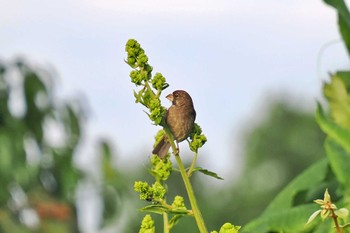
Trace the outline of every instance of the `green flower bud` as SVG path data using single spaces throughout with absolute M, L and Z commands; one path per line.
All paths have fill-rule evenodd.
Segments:
M 156 109 L 160 107 L 160 100 L 155 98 L 150 101 L 150 105 L 149 106 L 151 110 Z
M 165 115 L 166 110 L 163 106 L 159 106 L 161 107 L 155 109 L 151 111 L 150 118 L 154 123 L 156 125 L 162 124 L 161 123 L 163 119 L 164 113 Z
M 187 208 L 185 206 L 184 202 L 184 198 L 180 196 L 175 196 L 174 200 L 172 204 L 172 207 L 176 209 L 181 209 L 186 210 Z
M 146 64 L 144 68 L 149 74 L 153 71 L 153 67 L 147 64 Z
M 159 200 L 164 199 L 165 193 L 166 195 L 166 190 L 162 185 L 161 183 L 157 182 L 156 182 L 152 185 L 153 199 L 154 200 Z
M 131 79 L 131 81 L 137 85 L 141 85 L 142 81 L 142 76 L 141 76 L 139 71 L 137 70 L 133 70 L 129 73 L 131 74 L 129 75 Z
M 190 135 L 191 142 L 190 143 L 190 149 L 195 152 L 197 152 L 199 148 L 200 148 L 206 143 L 207 139 L 203 133 L 202 135 L 202 130 L 200 126 L 196 123 L 195 123 L 193 127 L 192 131 Z
M 134 68 L 135 67 L 136 59 L 136 58 L 132 56 L 128 56 L 127 61 L 127 62 L 130 66 Z
M 190 149 L 195 152 L 204 145 L 207 140 L 207 138 L 203 134 L 201 135 L 195 135 L 194 139 L 190 143 Z
M 143 200 L 151 201 L 153 198 L 153 190 L 149 185 L 147 182 L 144 182 L 138 181 L 134 183 L 134 190 L 139 193 L 140 193 L 140 199 Z
M 141 227 L 139 233 L 155 233 L 155 229 L 154 222 L 150 215 L 146 215 L 143 219 L 141 225 Z
M 158 131 L 154 138 L 155 138 L 155 142 L 153 146 L 155 147 L 160 141 L 165 134 L 165 131 L 161 129 L 161 130 Z M 152 162 L 153 156 L 151 159 L 151 163 L 153 164 Z
M 159 125 L 162 121 L 164 115 L 165 115 L 166 110 L 162 105 L 161 107 L 160 100 L 155 98 L 153 100 L 152 98 L 150 102 L 149 103 L 150 114 L 149 116 L 152 121 L 154 121 L 155 125 Z
M 138 43 L 135 39 L 129 39 L 126 44 L 126 51 L 130 48 L 134 48 Z
M 160 73 L 156 73 L 152 80 L 152 87 L 156 89 L 157 90 L 162 90 L 166 88 L 163 88 L 168 86 L 168 84 L 166 82 L 166 80 L 164 76 Z
M 137 70 L 133 70 L 129 73 L 131 74 L 129 75 L 131 79 L 131 81 L 137 85 L 141 85 L 143 80 L 144 80 L 143 73 L 141 71 Z
M 241 227 L 239 226 L 235 226 L 230 223 L 225 223 L 220 229 L 219 233 L 238 233 L 238 232 Z
M 168 157 L 162 160 L 157 155 L 153 155 L 151 158 L 151 162 L 152 166 L 151 171 L 150 171 L 153 176 L 155 176 L 157 181 L 163 181 L 167 180 L 170 175 L 172 171 L 172 165 L 171 161 Z
M 148 58 L 146 54 L 143 53 L 141 54 L 137 57 L 137 63 L 139 67 L 144 67 L 147 62 L 148 62 Z

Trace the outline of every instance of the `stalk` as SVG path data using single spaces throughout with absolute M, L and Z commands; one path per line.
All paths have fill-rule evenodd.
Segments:
M 164 129 L 168 137 L 171 144 L 172 149 L 180 171 L 189 199 L 193 213 L 195 219 L 200 233 L 208 233 L 205 223 L 197 203 L 195 195 L 192 186 L 190 182 L 189 177 L 186 172 L 185 168 L 180 157 L 178 149 L 175 144 L 173 136 L 168 127 L 164 127 Z

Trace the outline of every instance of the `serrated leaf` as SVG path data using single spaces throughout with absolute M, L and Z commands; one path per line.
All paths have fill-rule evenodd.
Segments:
M 193 171 L 198 171 L 204 174 L 212 177 L 218 179 L 223 180 L 225 180 L 216 173 L 200 167 L 196 167 Z

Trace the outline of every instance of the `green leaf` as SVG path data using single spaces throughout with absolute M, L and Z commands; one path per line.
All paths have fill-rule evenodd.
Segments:
M 338 77 L 343 81 L 348 91 L 350 88 L 350 71 L 338 71 L 334 74 Z
M 339 217 L 345 220 L 347 219 L 345 218 L 347 218 L 349 214 L 349 210 L 345 208 L 340 208 L 342 209 L 335 210 L 335 214 Z
M 350 152 L 350 131 L 344 128 L 332 121 L 326 117 L 320 104 L 319 103 L 317 108 L 316 115 L 316 120 L 324 132 L 337 143 L 343 147 L 349 154 Z
M 224 179 L 221 177 L 216 173 L 200 167 L 195 167 L 197 168 L 193 169 L 193 173 L 194 171 L 198 171 L 208 176 L 214 177 L 214 178 L 222 180 Z
M 164 212 L 168 212 L 168 209 L 162 205 L 150 205 L 146 206 L 140 209 L 140 211 L 147 212 L 149 212 L 159 214 L 163 214 Z
M 270 204 L 261 216 L 249 223 L 243 228 L 243 232 L 265 233 L 269 231 L 286 232 L 302 232 L 305 228 L 305 224 L 311 213 L 315 212 L 319 207 L 313 204 L 309 204 L 297 206 L 293 206 L 294 200 L 299 192 L 312 191 L 320 187 L 320 185 L 325 179 L 328 169 L 328 163 L 327 159 L 322 159 L 308 168 L 308 169 L 298 176 L 283 190 L 276 197 Z
M 312 225 L 306 225 L 306 221 L 309 217 L 310 213 L 316 211 L 318 207 L 312 204 L 306 204 L 308 205 L 303 205 L 289 209 L 282 209 L 261 217 L 251 222 L 245 226 L 242 230 L 242 232 L 267 233 L 265 232 L 308 232 L 306 231 L 314 226 Z
M 337 10 L 338 14 L 338 22 L 340 31 L 344 41 L 348 50 L 349 53 L 350 49 L 350 14 L 348 9 L 344 1 L 345 0 L 325 0 L 323 1 L 331 6 L 332 6 Z
M 180 218 L 184 216 L 185 215 L 181 215 L 179 214 L 174 216 L 170 219 L 169 224 L 169 228 L 171 229 L 178 223 Z
M 328 138 L 325 143 L 325 147 L 329 161 L 333 171 L 336 176 L 338 181 L 345 186 L 346 186 L 350 185 L 350 153 L 344 150 L 344 148 L 342 147 L 333 140 L 329 138 Z
M 331 76 L 331 82 L 324 85 L 324 94 L 328 100 L 331 111 L 331 115 L 335 122 L 341 126 L 345 128 L 350 129 L 350 101 L 349 94 L 347 88 L 347 83 L 350 79 L 350 77 L 344 73 L 339 73 Z
M 314 212 L 309 218 L 306 224 L 308 224 L 314 220 L 320 213 L 322 210 L 318 210 Z
M 298 193 L 304 190 L 309 190 L 315 187 L 319 187 L 319 185 L 325 178 L 327 173 L 328 163 L 327 159 L 323 159 L 312 165 L 306 170 L 298 176 L 292 181 L 290 183 L 286 188 L 284 188 L 270 204 L 265 211 L 264 214 L 270 213 L 293 206 L 293 201 Z

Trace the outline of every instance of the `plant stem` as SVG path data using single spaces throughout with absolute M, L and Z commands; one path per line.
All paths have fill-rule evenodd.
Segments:
M 169 227 L 169 223 L 168 214 L 165 212 L 163 212 L 163 217 L 164 227 L 164 231 L 162 232 L 167 233 L 171 232 L 170 231 Z
M 331 209 L 331 211 L 332 215 L 329 217 L 333 218 L 335 225 L 335 227 L 337 231 L 337 233 L 343 233 L 343 229 L 339 226 L 338 219 L 337 221 L 338 216 L 335 214 L 334 209 Z
M 193 172 L 193 168 L 194 170 L 195 166 L 197 160 L 198 152 L 195 152 L 195 154 L 190 167 L 187 173 L 187 176 L 190 177 L 191 177 L 191 176 Z
M 185 169 L 180 157 L 178 149 L 175 144 L 173 136 L 170 130 L 166 125 L 164 129 L 167 135 L 177 162 L 182 178 L 184 182 L 185 186 L 189 199 L 193 213 L 195 219 L 200 232 L 201 233 L 208 233 L 207 229 L 205 225 L 204 220 L 197 204 L 193 189 L 188 176 Z
M 183 164 L 179 155 L 177 154 L 176 153 L 175 157 L 179 167 L 179 169 L 183 179 L 188 195 L 192 209 L 196 222 L 200 232 L 202 233 L 206 233 L 208 232 L 205 225 L 202 215 L 197 204 L 197 202 L 193 191 L 192 186 L 186 172 Z

